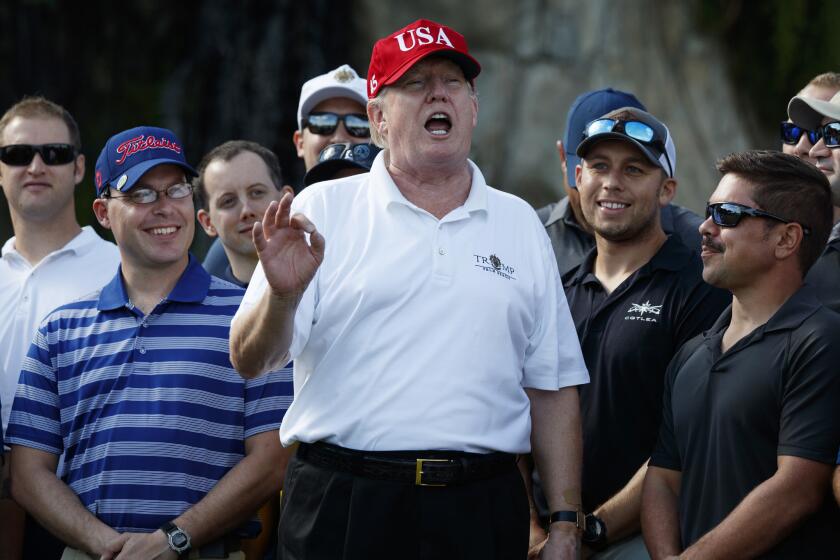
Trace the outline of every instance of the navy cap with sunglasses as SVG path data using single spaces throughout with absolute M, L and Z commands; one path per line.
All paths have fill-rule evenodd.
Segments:
M 334 179 L 338 173 L 344 170 L 356 170 L 360 173 L 369 171 L 377 154 L 382 150 L 375 145 L 368 143 L 353 144 L 343 143 L 328 145 L 320 154 L 318 162 L 307 172 L 304 179 L 304 185 L 308 186 L 314 183 Z
M 563 136 L 563 141 L 567 164 L 567 181 L 569 186 L 576 187 L 575 168 L 580 162 L 579 158 L 576 152 L 578 146 L 585 138 L 585 131 L 586 125 L 601 116 L 611 111 L 624 107 L 634 107 L 645 111 L 645 107 L 633 94 L 610 88 L 605 88 L 587 92 L 577 97 L 570 107 L 566 119 L 566 125 Z
M 732 202 L 708 203 L 705 212 L 706 219 L 712 218 L 713 223 L 721 227 L 736 227 L 744 216 L 757 217 L 778 221 L 785 224 L 794 223 L 793 221 L 785 219 L 770 213 L 741 204 Z M 805 235 L 810 235 L 811 231 L 806 225 L 800 224 Z
M 632 107 L 625 107 L 610 112 L 588 123 L 584 130 L 585 139 L 581 142 L 577 149 L 577 155 L 584 159 L 587 152 L 596 144 L 604 140 L 615 139 L 627 141 L 636 146 L 651 163 L 661 168 L 672 179 L 675 175 L 676 155 L 673 140 L 667 127 L 653 116 L 645 111 Z
M 63 165 L 68 164 L 73 162 L 79 153 L 73 145 L 62 143 L 40 144 L 39 145 L 23 144 L 17 144 L 0 147 L 0 161 L 9 166 L 28 166 L 34 158 L 35 154 L 39 155 L 44 164 L 51 166 Z

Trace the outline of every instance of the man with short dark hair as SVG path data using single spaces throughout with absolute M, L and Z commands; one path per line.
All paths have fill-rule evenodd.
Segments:
M 105 284 L 117 269 L 119 258 L 117 247 L 99 237 L 91 227 L 79 227 L 73 193 L 85 175 L 85 157 L 81 152 L 81 139 L 79 129 L 72 115 L 64 108 L 42 97 L 28 97 L 9 108 L 0 120 L 0 181 L 9 209 L 15 235 L 4 243 L 0 260 L 0 392 L 2 403 L 2 428 L 7 428 L 23 360 L 41 321 L 50 311 Z M 23 547 L 24 511 L 8 497 L 8 491 L 0 491 L 0 549 L 12 560 L 19 557 Z M 38 536 L 39 528 L 29 520 L 27 534 L 26 555 L 48 558 L 52 554 L 44 549 L 47 538 Z M 4 469 L 8 472 L 9 464 L 6 460 Z
M 593 120 L 609 112 L 622 107 L 632 107 L 645 110 L 644 106 L 633 94 L 610 88 L 604 88 L 583 93 L 575 99 L 568 111 L 562 142 L 557 140 L 557 149 L 561 164 L 563 187 L 566 197 L 538 210 L 538 214 L 544 223 L 553 248 L 561 276 L 581 263 L 587 254 L 595 245 L 595 238 L 580 209 L 580 200 L 576 185 L 575 170 L 580 161 L 575 150 L 583 139 L 585 126 Z M 700 239 L 697 229 L 702 220 L 691 211 L 670 203 L 661 209 L 661 225 L 666 234 L 676 233 L 689 250 L 698 250 Z
M 588 379 L 544 228 L 528 203 L 488 186 L 477 166 L 467 159 L 479 109 L 473 83 L 481 68 L 468 51 L 465 38 L 450 27 L 421 19 L 376 42 L 368 74 L 368 112 L 374 142 L 383 147 L 369 173 L 315 184 L 293 199 L 287 194 L 253 229 L 261 260 L 231 329 L 231 357 L 239 372 L 250 379 L 294 356 L 296 395 L 280 430 L 284 445 L 300 444 L 291 465 L 278 539 L 281 558 L 315 560 L 388 558 L 405 552 L 416 559 L 506 559 L 524 557 L 528 543 L 528 503 L 515 457 L 533 447 L 553 514 L 545 558 L 575 558 L 582 521 L 579 503 L 580 424 L 576 386 Z
M 664 395 L 661 433 L 644 482 L 642 519 L 645 541 L 654 558 L 826 558 L 835 556 L 839 546 L 837 506 L 825 500 L 840 440 L 840 379 L 838 375 L 840 316 L 823 306 L 802 278 L 820 255 L 831 228 L 831 195 L 826 177 L 809 164 L 785 153 L 756 151 L 729 155 L 717 165 L 723 177 L 707 204 L 707 218 L 700 228 L 703 235 L 703 277 L 708 283 L 733 292 L 733 303 L 710 330 L 686 344 L 669 366 Z
M 119 270 L 108 285 L 54 311 L 42 323 L 25 360 L 7 434 L 12 450 L 13 491 L 15 499 L 67 544 L 63 560 L 97 557 L 128 559 L 175 558 L 192 550 L 190 558 L 243 558 L 238 537 L 253 535 L 258 525 L 247 520 L 281 486 L 287 457 L 275 434 L 291 397 L 290 377 L 274 371 L 257 382 L 244 382 L 231 365 L 227 347 L 230 320 L 243 295 L 242 289 L 208 275 L 188 252 L 195 224 L 192 187 L 187 178 L 195 175 L 176 136 L 169 129 L 137 127 L 110 137 L 96 163 L 94 211 L 100 223 L 113 231 L 122 258 Z M 60 479 L 55 469 L 60 454 L 66 459 Z
M 229 264 L 220 277 L 242 287 L 247 287 L 258 260 L 251 234 L 252 226 L 264 213 L 271 201 L 279 201 L 285 192 L 293 193 L 291 187 L 283 185 L 282 172 L 276 155 L 268 149 L 254 142 L 234 139 L 214 148 L 204 156 L 197 169 L 198 175 L 194 182 L 198 207 L 197 218 L 205 232 L 211 237 L 218 237 L 225 251 Z
M 683 343 L 711 325 L 730 300 L 728 294 L 703 283 L 697 251 L 688 250 L 677 236 L 664 233 L 660 220 L 662 208 L 669 204 L 676 192 L 676 153 L 668 128 L 651 114 L 633 107 L 624 107 L 601 116 L 586 125 L 582 142 L 577 146 L 575 176 L 582 214 L 593 231 L 596 244 L 582 263 L 563 275 L 565 291 L 591 379 L 590 384 L 579 387 L 584 442 L 582 488 L 583 508 L 588 513 L 584 544 L 596 551 L 595 558 L 626 559 L 648 559 L 639 530 L 641 482 L 658 433 L 664 373 L 671 358 Z

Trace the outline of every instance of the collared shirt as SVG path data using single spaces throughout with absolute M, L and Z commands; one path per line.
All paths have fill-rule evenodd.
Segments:
M 42 323 L 24 363 L 6 442 L 65 456 L 65 481 L 87 509 L 116 531 L 152 532 L 196 503 L 245 455 L 245 438 L 278 428 L 292 397 L 291 371 L 273 372 L 252 381 L 242 380 L 229 361 L 229 323 L 242 298 L 243 290 L 208 275 L 193 257 L 171 293 L 146 316 L 130 303 L 120 272 L 100 291 L 53 311 Z
M 531 207 L 518 198 L 487 186 L 479 169 L 470 161 L 471 187 L 466 202 L 440 220 L 405 199 L 384 166 L 384 152 L 376 157 L 370 173 L 310 186 L 295 199 L 294 210 L 309 217 L 326 239 L 326 256 L 297 309 L 290 353 L 295 360 L 295 399 L 280 430 L 283 443 L 323 441 L 350 448 L 368 450 L 435 450 L 527 452 L 530 448 L 530 406 L 524 387 L 552 390 L 589 381 L 545 231 Z M 257 304 L 268 284 L 258 264 L 238 315 Z
M 100 238 L 91 227 L 85 226 L 81 232 L 63 247 L 45 256 L 37 265 L 33 266 L 15 249 L 15 237 L 11 238 L 4 244 L 0 261 L 0 394 L 2 398 L 2 426 L 7 427 L 23 358 L 28 350 L 39 324 L 49 312 L 58 307 L 104 286 L 113 276 L 119 263 L 119 252 L 115 245 Z
M 585 231 L 577 221 L 567 196 L 559 201 L 542 208 L 538 212 L 541 217 L 545 216 L 544 223 L 553 248 L 561 276 L 582 263 L 587 254 L 595 245 L 594 237 Z M 699 251 L 701 237 L 698 229 L 703 219 L 688 209 L 670 204 L 662 209 L 660 216 L 662 230 L 669 234 L 677 234 L 685 246 L 693 251 Z
M 757 486 L 776 473 L 778 455 L 788 455 L 833 465 L 840 442 L 840 376 L 837 369 L 840 362 L 840 317 L 820 304 L 807 286 L 791 296 L 769 320 L 722 354 L 721 341 L 732 317 L 728 309 L 710 330 L 685 345 L 670 364 L 663 399 L 663 418 L 660 436 L 650 464 L 682 472 L 679 511 L 683 546 L 688 547 L 720 522 Z M 839 520 L 836 503 L 827 498 L 821 512 L 811 517 L 762 558 L 834 558 L 840 546 Z
M 835 238 L 829 241 L 820 257 L 813 265 L 806 276 L 805 281 L 812 286 L 816 295 L 826 306 L 835 311 L 840 312 L 840 238 Z
M 668 363 L 683 343 L 710 326 L 731 301 L 729 293 L 706 284 L 702 278 L 702 264 L 696 252 L 689 251 L 676 236 L 671 235 L 653 257 L 609 294 L 592 272 L 597 252 L 594 248 L 581 265 L 564 276 L 564 286 L 592 383 L 581 387 L 580 395 L 584 445 L 582 480 L 583 509 L 591 512 L 624 487 L 653 451 L 659 428 L 664 377 Z

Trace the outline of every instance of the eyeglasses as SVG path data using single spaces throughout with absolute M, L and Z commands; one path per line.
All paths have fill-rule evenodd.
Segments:
M 191 195 L 193 191 L 193 186 L 188 183 L 179 183 L 170 186 L 161 191 L 156 190 L 150 187 L 139 187 L 133 188 L 126 196 L 115 196 L 110 194 L 108 190 L 103 193 L 103 197 L 117 199 L 127 199 L 128 202 L 139 205 L 155 203 L 162 195 L 174 200 L 182 199 Z
M 729 202 L 724 202 L 720 203 L 707 203 L 705 215 L 707 220 L 710 216 L 716 225 L 723 227 L 736 227 L 744 216 L 760 217 L 775 220 L 787 224 L 796 222 L 790 221 L 772 214 L 737 203 Z M 805 235 L 810 235 L 811 231 L 807 226 L 800 224 Z
M 656 137 L 656 132 L 652 127 L 645 123 L 638 121 L 624 121 L 607 118 L 600 118 L 589 123 L 584 131 L 584 137 L 590 137 L 599 134 L 614 132 L 622 133 L 626 136 L 642 143 L 649 144 L 656 148 L 660 153 L 664 155 L 669 169 L 668 176 L 673 176 L 673 167 L 663 141 Z
M 825 146 L 829 148 L 835 148 L 840 147 L 840 122 L 832 122 L 818 128 L 817 132 L 823 139 Z
M 0 147 L 0 160 L 7 165 L 14 166 L 26 166 L 30 164 L 36 153 L 39 154 L 43 162 L 47 165 L 52 166 L 68 164 L 74 161 L 77 154 L 76 148 L 70 144 L 57 143 L 53 144 L 32 145 L 28 144 L 17 144 Z
M 382 150 L 374 145 L 365 143 L 356 144 L 342 143 L 330 145 L 323 149 L 319 156 L 319 163 L 330 160 L 344 159 L 355 162 L 370 168 L 374 157 Z
M 798 126 L 792 122 L 786 121 L 781 122 L 780 132 L 783 143 L 790 145 L 796 145 L 800 140 L 803 134 L 807 134 L 809 142 L 813 145 L 817 143 L 821 137 L 821 133 L 819 129 L 812 131 Z
M 346 129 L 351 136 L 362 138 L 366 138 L 370 136 L 369 122 L 366 116 L 362 114 L 350 114 L 340 115 L 330 112 L 315 112 L 309 114 L 304 121 L 304 126 L 309 129 L 312 133 L 320 135 L 328 135 L 333 134 L 338 126 L 339 122 L 343 121 Z

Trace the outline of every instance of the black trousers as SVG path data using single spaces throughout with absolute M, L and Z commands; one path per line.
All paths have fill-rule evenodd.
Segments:
M 278 560 L 518 560 L 526 558 L 529 538 L 529 508 L 523 481 L 516 467 L 501 476 L 460 485 L 443 487 L 423 487 L 408 483 L 376 480 L 313 465 L 295 456 L 290 462 L 285 479 L 284 500 L 278 530 Z

